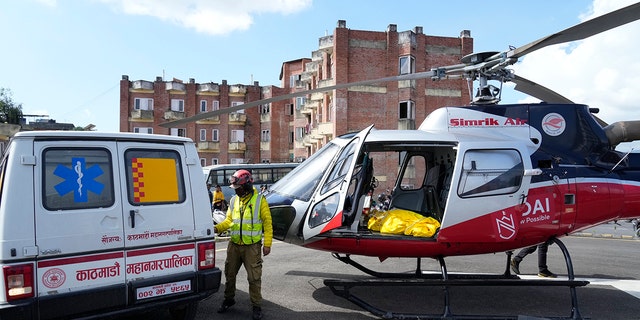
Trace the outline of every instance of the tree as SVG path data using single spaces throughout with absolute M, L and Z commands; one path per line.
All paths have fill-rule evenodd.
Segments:
M 12 99 L 12 94 L 10 90 L 5 88 L 0 88 L 0 123 L 21 124 L 21 120 L 23 117 L 22 109 L 22 105 L 15 103 Z

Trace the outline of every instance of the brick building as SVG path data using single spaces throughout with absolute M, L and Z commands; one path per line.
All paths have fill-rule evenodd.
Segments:
M 433 110 L 444 105 L 466 105 L 470 100 L 466 80 L 433 81 L 429 79 L 391 82 L 333 90 L 263 105 L 240 112 L 196 121 L 179 128 L 168 129 L 159 126 L 161 123 L 239 104 L 332 85 L 395 76 L 401 74 L 428 71 L 435 67 L 458 64 L 463 56 L 473 52 L 473 41 L 469 31 L 462 31 L 459 37 L 441 37 L 424 35 L 421 26 L 409 31 L 398 32 L 396 25 L 390 24 L 385 32 L 347 29 L 345 20 L 339 20 L 333 34 L 320 38 L 318 49 L 312 52 L 312 57 L 283 62 L 280 75 L 281 86 L 237 85 L 210 83 L 197 83 L 192 78 L 186 84 L 178 80 L 164 81 L 160 76 L 153 82 L 143 80 L 131 81 L 124 75 L 121 81 L 120 114 L 120 131 L 181 135 L 189 137 L 196 141 L 202 164 L 245 162 L 273 162 L 302 161 L 334 137 L 346 133 L 360 130 L 373 123 L 377 129 L 413 129 Z

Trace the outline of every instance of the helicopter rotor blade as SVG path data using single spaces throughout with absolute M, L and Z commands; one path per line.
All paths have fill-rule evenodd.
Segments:
M 414 73 L 376 79 L 353 82 L 324 87 L 303 91 L 282 95 L 266 99 L 248 102 L 244 104 L 208 112 L 202 113 L 182 119 L 172 121 L 160 124 L 161 127 L 169 128 L 199 120 L 215 116 L 234 112 L 252 107 L 269 103 L 298 97 L 320 92 L 324 92 L 344 88 L 396 81 L 414 80 L 428 78 L 437 78 L 444 77 L 448 70 L 452 70 L 456 71 L 461 69 L 466 65 L 462 64 L 458 64 L 423 72 Z
M 581 23 L 551 35 L 542 38 L 508 52 L 507 57 L 519 58 L 527 54 L 547 46 L 584 39 L 597 34 L 640 19 L 640 2 L 606 14 Z
M 525 78 L 512 74 L 509 80 L 517 85 L 513 88 L 516 90 L 529 95 L 536 98 L 548 103 L 558 103 L 569 104 L 573 103 L 572 101 L 552 90 L 545 87 Z

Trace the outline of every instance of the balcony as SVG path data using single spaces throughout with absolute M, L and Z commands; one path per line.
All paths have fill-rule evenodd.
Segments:
M 206 83 L 202 84 L 199 84 L 197 87 L 197 91 L 199 94 L 208 93 L 219 93 L 219 86 L 218 84 L 210 83 Z
M 318 61 L 313 61 L 305 64 L 305 72 L 312 72 L 317 73 L 319 70 L 319 65 L 320 65 Z
M 220 123 L 220 119 L 219 116 L 211 116 L 213 117 L 206 118 L 196 121 L 197 124 L 218 124 Z
M 199 151 L 218 152 L 220 151 L 220 142 L 216 141 L 204 141 L 202 142 L 198 142 L 197 146 L 198 150 Z
M 131 84 L 131 88 L 132 90 L 145 91 L 153 91 L 154 87 L 153 86 L 153 82 L 142 80 L 136 80 L 138 81 L 133 81 Z
M 242 125 L 246 124 L 247 117 L 246 114 L 242 113 L 230 113 L 229 116 L 229 124 L 238 124 Z
M 131 119 L 134 120 L 153 120 L 153 110 L 132 110 L 131 113 Z
M 269 113 L 265 113 L 260 115 L 260 122 L 270 122 L 271 120 L 271 114 Z
M 166 111 L 164 114 L 164 119 L 167 120 L 178 120 L 183 119 L 185 118 L 185 114 L 184 112 L 174 111 Z
M 333 86 L 335 83 L 333 82 L 335 82 L 333 78 L 328 78 L 330 79 L 324 79 L 319 81 L 318 86 L 318 88 L 321 88 L 329 86 Z
M 319 48 L 320 50 L 329 51 L 333 51 L 333 35 L 328 35 L 330 36 L 321 37 L 319 40 Z
M 312 101 L 322 101 L 325 95 L 325 93 L 321 92 L 316 92 L 311 94 L 309 100 Z
M 270 150 L 270 145 L 271 145 L 269 141 L 261 141 L 260 144 L 260 150 L 262 150 L 266 151 Z
M 244 142 L 230 142 L 228 145 L 228 151 L 231 152 L 236 151 L 234 152 L 242 151 L 246 151 L 246 143 Z
M 323 51 L 319 50 L 317 50 L 312 52 L 312 61 L 323 61 L 324 55 L 323 56 Z
M 323 122 L 325 123 L 320 123 L 317 128 L 319 134 L 327 136 L 333 136 L 334 130 L 334 123 L 330 122 Z
M 182 92 L 180 93 L 186 92 L 186 86 L 185 84 L 180 82 L 173 81 L 171 82 L 167 82 L 166 85 L 166 89 L 167 91 L 176 92 Z
M 231 85 L 229 88 L 229 94 L 235 96 L 244 96 L 246 93 L 246 87 L 243 85 Z
M 310 114 L 321 105 L 319 101 L 307 101 L 303 106 L 301 109 L 301 113 L 306 114 Z

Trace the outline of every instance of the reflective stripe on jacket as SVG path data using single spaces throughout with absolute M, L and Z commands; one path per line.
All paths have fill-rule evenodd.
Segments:
M 253 194 L 243 207 L 240 197 L 236 196 L 233 197 L 230 206 L 231 214 L 233 223 L 230 228 L 230 233 L 231 241 L 237 244 L 252 244 L 260 242 L 262 240 L 263 226 L 260 216 L 260 203 L 262 195 L 254 191 Z

